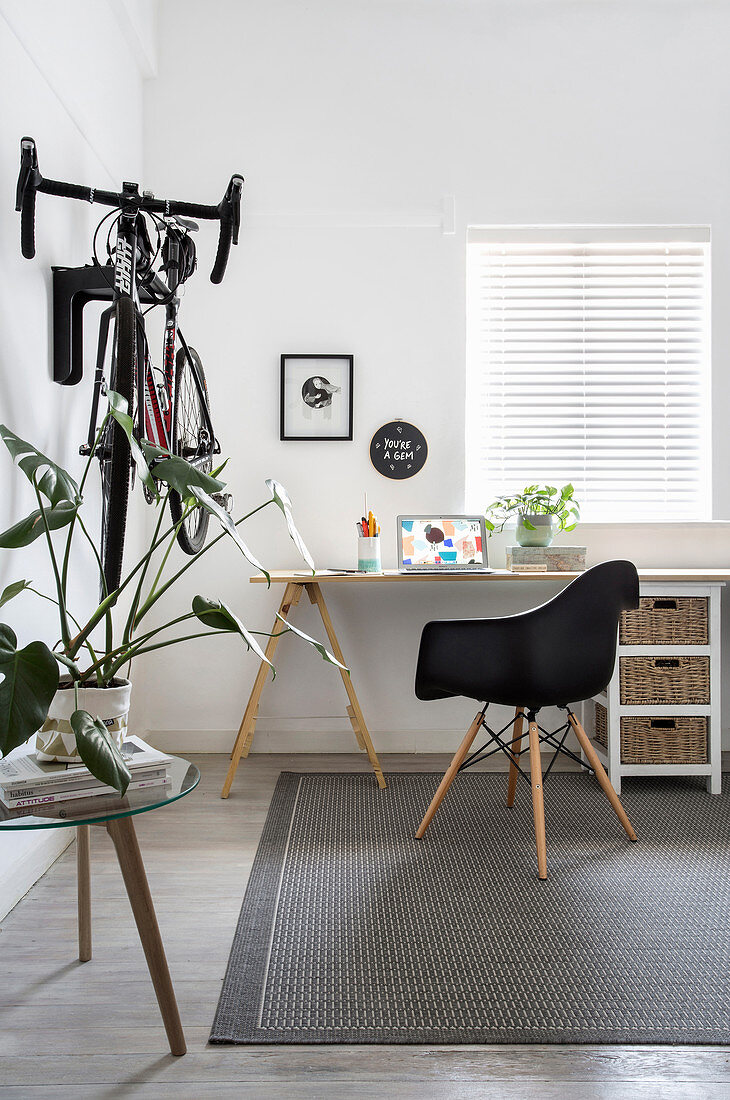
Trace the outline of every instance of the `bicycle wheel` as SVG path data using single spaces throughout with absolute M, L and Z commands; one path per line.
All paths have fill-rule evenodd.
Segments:
M 173 414 L 173 452 L 208 474 L 212 468 L 212 459 L 215 442 L 210 429 L 208 393 L 203 367 L 198 353 L 190 346 L 189 352 L 194 364 L 194 369 L 182 348 L 178 351 L 176 359 L 176 381 Z M 178 530 L 177 541 L 184 552 L 192 556 L 198 553 L 204 545 L 207 534 L 210 515 L 203 507 L 196 507 L 188 512 Z M 184 513 L 183 502 L 179 494 L 173 490 L 169 499 L 172 522 L 178 525 Z
M 131 459 L 129 443 L 123 429 L 112 419 L 107 425 L 98 449 L 101 471 L 102 497 L 101 556 L 107 590 L 111 592 L 119 586 L 121 576 L 131 470 Z M 136 318 L 134 304 L 130 298 L 123 297 L 116 301 L 113 352 L 109 386 L 127 400 L 129 411 L 133 415 L 133 397 L 135 369 Z

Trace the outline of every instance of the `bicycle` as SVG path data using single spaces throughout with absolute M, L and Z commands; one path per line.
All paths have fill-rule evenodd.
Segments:
M 186 342 L 178 323 L 180 300 L 177 291 L 196 269 L 197 255 L 192 233 L 199 229 L 193 218 L 220 221 L 218 247 L 210 279 L 215 284 L 222 282 L 232 244 L 238 244 L 243 177 L 234 173 L 223 197 L 216 206 L 160 199 L 130 182 L 124 182 L 119 193 L 47 179 L 39 172 L 36 142 L 31 137 L 21 139 L 21 162 L 16 194 L 16 210 L 21 212 L 21 253 L 27 260 L 35 257 L 35 209 L 37 192 L 113 207 L 101 219 L 93 235 L 92 264 L 82 268 L 54 268 L 54 379 L 65 385 L 77 384 L 82 376 L 81 310 L 88 300 L 111 300 L 111 305 L 101 314 L 88 439 L 79 452 L 88 456 L 93 450 L 100 463 L 102 488 L 101 556 L 107 592 L 118 587 L 121 576 L 129 491 L 135 473 L 128 439 L 120 426 L 111 420 L 97 442 L 99 404 L 108 389 L 118 392 L 127 402 L 137 435 L 169 453 L 179 455 L 207 473 L 221 450 L 213 428 L 205 372 L 198 352 Z M 180 547 L 192 556 L 204 546 L 210 514 L 202 507 L 189 507 L 173 490 L 168 500 Z M 144 305 L 166 309 L 161 370 L 152 365 L 146 334 Z M 97 237 L 107 221 L 106 263 L 102 264 L 97 255 Z M 111 361 L 107 368 L 109 333 L 112 322 Z M 155 245 L 148 229 L 147 218 L 153 225 Z

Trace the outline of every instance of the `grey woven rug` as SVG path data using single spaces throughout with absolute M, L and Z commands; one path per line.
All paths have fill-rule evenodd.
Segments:
M 579 775 L 551 775 L 545 787 L 549 879 L 536 879 L 530 790 L 521 782 L 514 810 L 504 807 L 506 775 L 470 772 L 459 776 L 422 841 L 412 835 L 441 777 L 429 774 L 392 774 L 381 792 L 370 774 L 282 774 L 277 785 L 244 900 L 211 1037 L 218 1043 L 729 1043 L 730 1034 L 730 798 L 709 796 L 700 782 L 686 779 L 628 781 L 622 799 L 640 839 L 630 845 L 593 778 Z

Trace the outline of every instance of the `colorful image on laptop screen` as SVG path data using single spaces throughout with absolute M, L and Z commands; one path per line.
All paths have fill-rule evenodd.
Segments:
M 470 519 L 421 518 L 401 520 L 402 566 L 483 565 L 483 552 L 480 522 Z

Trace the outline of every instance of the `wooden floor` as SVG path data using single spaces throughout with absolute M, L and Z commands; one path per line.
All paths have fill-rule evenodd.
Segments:
M 347 1097 L 405 1100 L 509 1100 L 538 1096 L 543 1100 L 723 1100 L 730 1098 L 730 1049 L 724 1048 L 529 1046 L 408 1047 L 338 1046 L 208 1047 L 207 1041 L 241 901 L 274 784 L 280 770 L 367 770 L 364 756 L 261 756 L 242 761 L 230 799 L 226 803 L 218 797 L 228 760 L 220 755 L 196 758 L 204 776 L 197 791 L 174 806 L 135 819 L 190 1049 L 178 1060 L 166 1053 L 165 1036 L 111 844 L 104 830 L 92 828 L 93 960 L 83 965 L 76 962 L 75 846 L 71 848 L 3 921 L 0 932 L 0 1098 L 177 1098 L 332 1100 Z M 445 757 L 403 755 L 382 758 L 387 770 L 444 770 Z

